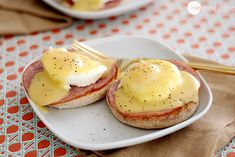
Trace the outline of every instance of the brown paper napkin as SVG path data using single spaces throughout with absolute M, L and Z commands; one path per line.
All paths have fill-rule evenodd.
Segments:
M 62 15 L 58 12 L 52 8 L 43 3 L 41 0 L 0 0 L 0 35 L 9 34 L 24 34 L 39 31 L 43 31 L 52 29 L 57 28 L 62 28 L 67 26 L 71 24 L 73 20 L 69 17 Z
M 201 119 L 187 127 L 181 130 L 164 137 L 145 143 L 125 148 L 105 151 L 99 151 L 93 152 L 89 151 L 79 150 L 81 156 L 95 157 L 99 156 L 112 157 L 175 157 L 207 157 L 214 156 L 216 151 L 223 147 L 231 138 L 235 136 L 235 76 L 212 73 L 203 71 L 201 73 L 208 83 L 212 91 L 213 95 L 213 102 L 212 106 L 208 112 Z M 196 58 L 192 57 L 187 57 L 190 61 L 209 62 L 209 61 Z

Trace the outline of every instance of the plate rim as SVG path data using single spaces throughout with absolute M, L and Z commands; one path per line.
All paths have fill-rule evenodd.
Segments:
M 134 3 L 135 5 L 131 7 L 129 6 L 123 6 L 119 8 L 115 7 L 110 9 L 94 12 L 74 11 L 76 10 L 74 10 L 70 9 L 60 4 L 54 0 L 41 0 L 46 3 L 52 7 L 66 14 L 75 18 L 84 19 L 97 19 L 106 18 L 112 16 L 116 16 L 129 12 L 133 11 L 137 9 L 150 3 L 154 2 L 154 0 L 142 0 Z
M 207 83 L 200 73 L 198 73 L 205 87 L 208 92 L 209 97 L 208 98 L 209 101 L 206 107 L 200 112 L 195 116 L 188 119 L 180 123 L 170 127 L 159 130 L 156 131 L 158 132 L 153 132 L 146 135 L 131 138 L 113 142 L 98 144 L 94 144 L 76 141 L 76 142 L 72 141 L 50 125 L 40 112 L 39 109 L 32 101 L 29 97 L 27 92 L 25 88 L 23 87 L 24 92 L 26 96 L 29 101 L 30 105 L 41 121 L 46 125 L 49 130 L 53 133 L 60 139 L 66 143 L 75 147 L 76 148 L 78 148 L 90 150 L 103 150 L 119 148 L 138 144 L 156 139 L 164 136 L 179 130 L 193 123 L 199 119 L 208 112 L 212 104 L 213 96 L 212 98 L 212 93 Z M 182 56 L 183 55 L 177 53 L 166 45 L 146 37 L 138 36 L 128 36 L 122 35 L 124 36 L 117 36 L 101 38 L 90 40 L 85 41 L 84 43 L 90 45 L 94 45 L 108 41 L 117 40 L 119 40 L 124 38 L 141 39 L 148 40 L 157 44 L 159 44 L 170 50 L 172 54 L 173 53 L 182 59 L 182 60 L 187 61 L 187 59 Z M 40 55 L 27 64 L 24 69 L 22 75 L 26 69 L 30 64 L 39 59 L 40 59 L 41 55 Z

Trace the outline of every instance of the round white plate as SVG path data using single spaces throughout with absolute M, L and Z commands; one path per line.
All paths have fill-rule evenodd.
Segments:
M 149 130 L 139 129 L 125 125 L 116 119 L 112 114 L 110 110 L 107 106 L 106 101 L 102 100 L 94 104 L 78 108 L 72 109 L 58 110 L 60 109 L 47 108 L 49 112 L 45 113 L 38 108 L 30 99 L 26 93 L 28 99 L 33 109 L 38 116 L 55 135 L 65 142 L 75 147 L 91 150 L 103 150 L 123 147 L 137 144 L 149 141 L 169 134 L 185 127 L 196 121 L 208 111 L 212 102 L 212 94 L 205 80 L 201 76 L 202 84 L 199 95 L 200 99 L 199 106 L 195 114 L 189 119 L 174 126 L 163 129 L 155 130 Z M 180 55 L 174 52 L 165 46 L 155 41 L 140 37 L 114 37 L 88 41 L 84 43 L 95 48 L 107 55 L 119 58 L 120 57 L 134 58 L 139 57 L 145 57 L 167 59 L 175 59 L 181 61 L 185 61 L 185 59 Z
M 124 0 L 116 7 L 104 10 L 93 12 L 88 12 L 73 10 L 64 6 L 60 4 L 55 0 L 42 0 L 46 3 L 58 10 L 66 14 L 75 18 L 84 19 L 94 19 L 107 18 L 107 17 L 120 15 L 125 13 L 130 12 L 148 4 L 154 1 L 155 0 Z

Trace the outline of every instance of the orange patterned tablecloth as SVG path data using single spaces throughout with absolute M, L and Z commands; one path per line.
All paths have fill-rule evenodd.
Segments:
M 57 138 L 54 134 L 49 131 L 32 110 L 22 90 L 20 83 L 20 79 L 24 66 L 31 60 L 39 55 L 50 46 L 57 47 L 68 45 L 74 40 L 83 41 L 107 36 L 120 35 L 140 35 L 154 39 L 172 48 L 177 52 L 182 54 L 186 53 L 203 58 L 213 60 L 228 65 L 235 65 L 235 0 L 213 1 L 199 1 L 202 6 L 201 12 L 197 15 L 192 15 L 187 12 L 187 1 L 181 0 L 154 1 L 155 3 L 131 13 L 118 17 L 111 17 L 107 19 L 93 21 L 91 20 L 78 20 L 71 26 L 62 30 L 58 29 L 41 33 L 34 33 L 24 36 L 15 36 L 7 35 L 0 38 L 0 153 L 4 156 L 10 155 L 21 156 L 63 156 L 61 155 L 74 156 L 79 155 L 74 148 L 66 144 Z M 216 156 L 226 156 L 230 157 L 235 156 L 235 141 L 233 138 L 222 151 L 218 152 Z

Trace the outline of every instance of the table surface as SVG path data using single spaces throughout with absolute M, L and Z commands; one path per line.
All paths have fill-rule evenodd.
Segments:
M 74 148 L 66 144 L 57 138 L 54 134 L 49 131 L 32 110 L 22 90 L 20 83 L 20 78 L 23 69 L 26 64 L 50 46 L 59 47 L 71 44 L 73 40 L 81 41 L 116 35 L 139 35 L 151 38 L 160 42 L 168 46 L 177 52 L 183 54 L 189 54 L 203 58 L 213 60 L 228 65 L 235 65 L 235 0 L 226 0 L 221 3 L 203 1 L 199 1 L 203 7 L 200 14 L 196 15 L 190 15 L 187 11 L 187 1 L 166 0 L 161 2 L 157 1 L 155 3 L 128 14 L 117 17 L 111 17 L 107 19 L 93 21 L 91 20 L 76 20 L 73 25 L 64 29 L 56 29 L 41 33 L 34 33 L 24 36 L 14 36 L 8 35 L 0 38 L 0 134 L 0 154 L 10 155 L 45 156 L 62 156 L 60 155 L 74 156 L 79 155 Z M 235 156 L 235 139 L 232 139 L 227 145 L 218 152 L 216 156 Z M 232 11 L 224 8 L 234 7 Z

